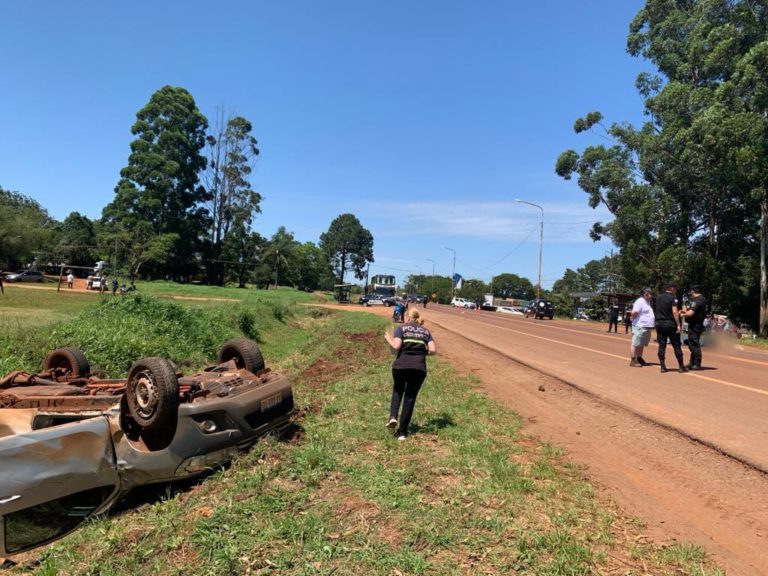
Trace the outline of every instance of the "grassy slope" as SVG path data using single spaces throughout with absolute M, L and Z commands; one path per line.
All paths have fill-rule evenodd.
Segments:
M 129 507 L 112 517 L 99 519 L 61 542 L 23 560 L 40 559 L 40 564 L 13 569 L 10 573 L 114 575 L 139 573 L 168 575 L 279 574 L 650 574 L 719 574 L 696 547 L 683 545 L 660 548 L 645 542 L 635 522 L 625 520 L 595 496 L 579 469 L 567 461 L 556 447 L 541 444 L 521 435 L 519 417 L 491 402 L 475 389 L 475 382 L 459 377 L 438 359 L 430 359 L 430 374 L 417 404 L 412 437 L 400 444 L 384 428 L 390 389 L 390 357 L 381 337 L 383 320 L 370 315 L 329 313 L 278 301 L 272 293 L 265 301 L 248 303 L 254 312 L 267 364 L 293 378 L 302 431 L 290 441 L 265 440 L 230 467 L 180 492 L 167 488 L 145 505 Z M 195 314 L 212 313 L 223 323 L 232 322 L 231 304 L 208 304 Z M 238 331 L 231 324 L 221 331 Z

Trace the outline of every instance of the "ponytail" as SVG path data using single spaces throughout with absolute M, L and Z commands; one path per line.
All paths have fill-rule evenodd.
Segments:
M 424 324 L 424 319 L 420 318 L 420 314 L 416 308 L 412 308 L 408 311 L 408 315 L 411 321 L 412 322 L 420 326 Z

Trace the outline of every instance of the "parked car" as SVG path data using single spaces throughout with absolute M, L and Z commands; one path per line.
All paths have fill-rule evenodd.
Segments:
M 458 297 L 454 297 L 450 304 L 453 307 L 457 307 L 469 309 L 475 309 L 476 305 L 473 301 L 463 298 Z
M 100 290 L 104 289 L 105 291 L 108 287 L 106 284 L 106 278 L 99 276 L 87 276 L 86 289 Z
M 108 509 L 130 490 L 142 485 L 192 477 L 227 462 L 267 433 L 275 433 L 289 426 L 293 410 L 292 386 L 284 376 L 268 371 L 257 344 L 243 337 L 226 342 L 219 350 L 217 364 L 191 376 L 182 376 L 170 360 L 156 357 L 136 360 L 125 379 L 103 380 L 90 375 L 89 362 L 78 348 L 60 348 L 47 356 L 42 373 L 13 372 L 0 379 L 0 558 L 14 555 L 60 539 L 93 516 Z
M 498 306 L 496 311 L 506 314 L 517 315 L 524 315 L 523 311 L 519 307 L 505 306 Z
M 13 273 L 6 275 L 5 280 L 9 282 L 44 282 L 44 276 L 41 272 L 37 271 L 29 270 L 23 270 Z
M 525 310 L 525 317 L 533 317 L 537 319 L 541 319 L 548 317 L 551 321 L 554 316 L 554 308 L 552 302 L 545 299 L 540 298 L 530 301 Z
M 394 297 L 385 296 L 377 294 L 371 294 L 364 296 L 360 297 L 358 303 L 365 306 L 376 305 L 383 305 L 389 307 L 395 305 L 396 301 Z

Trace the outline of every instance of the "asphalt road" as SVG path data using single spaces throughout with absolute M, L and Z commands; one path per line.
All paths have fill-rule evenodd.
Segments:
M 538 320 L 492 312 L 479 312 L 434 305 L 428 308 L 429 320 L 531 367 L 556 377 L 600 398 L 619 405 L 626 409 L 663 426 L 670 428 L 764 472 L 768 472 L 768 352 L 739 346 L 737 341 L 728 340 L 703 349 L 703 371 L 683 374 L 673 371 L 662 375 L 659 370 L 656 344 L 652 342 L 643 357 L 654 365 L 641 368 L 629 367 L 630 335 L 625 335 L 621 325 L 618 334 L 606 333 L 607 325 L 563 320 Z M 677 366 L 672 349 L 667 347 L 667 366 Z M 690 354 L 683 346 L 686 362 Z

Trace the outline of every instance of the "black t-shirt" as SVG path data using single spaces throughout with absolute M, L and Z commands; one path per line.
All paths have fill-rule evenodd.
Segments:
M 428 344 L 432 339 L 432 335 L 428 329 L 420 325 L 413 323 L 409 323 L 397 327 L 393 337 L 402 339 L 402 344 L 396 359 L 393 363 L 392 367 L 396 369 L 416 369 L 426 371 L 426 357 L 428 353 Z
M 695 297 L 689 308 L 694 311 L 693 316 L 689 317 L 688 321 L 690 325 L 698 327 L 703 327 L 704 321 L 707 311 L 707 301 L 704 296 L 700 295 Z
M 657 297 L 656 302 L 655 314 L 656 324 L 677 324 L 677 319 L 673 314 L 672 306 L 677 306 L 677 300 L 676 296 L 668 292 L 664 292 Z

